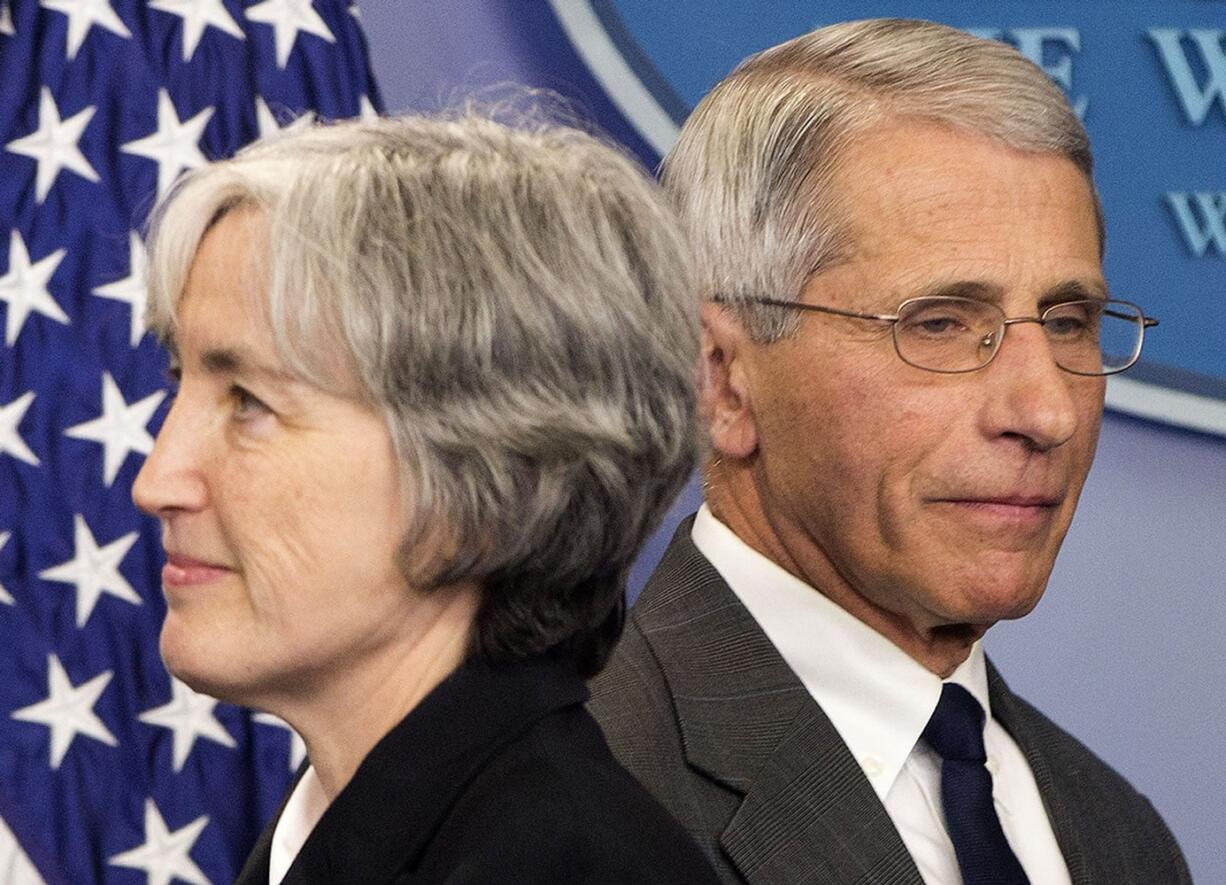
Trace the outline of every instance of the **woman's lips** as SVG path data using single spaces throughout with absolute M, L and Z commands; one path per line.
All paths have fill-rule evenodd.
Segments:
M 196 559 L 179 553 L 169 553 L 162 573 L 163 585 L 169 587 L 187 587 L 204 585 L 220 579 L 230 572 L 228 568 Z

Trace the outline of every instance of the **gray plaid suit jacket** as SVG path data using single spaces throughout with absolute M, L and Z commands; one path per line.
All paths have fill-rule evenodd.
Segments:
M 725 882 L 758 885 L 821 883 L 872 885 L 923 885 L 922 879 L 885 809 L 837 731 L 709 561 L 692 545 L 689 519 L 678 530 L 664 558 L 632 610 L 623 639 L 605 671 L 593 682 L 590 706 L 615 754 L 694 836 Z M 1019 744 L 1032 768 L 1074 885 L 1163 885 L 1192 881 L 1178 844 L 1149 801 L 1085 747 L 1012 692 L 989 663 L 989 685 L 993 713 Z

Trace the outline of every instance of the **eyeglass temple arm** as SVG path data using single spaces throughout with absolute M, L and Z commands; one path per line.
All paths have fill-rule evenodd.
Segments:
M 1115 318 L 1130 320 L 1135 320 L 1136 316 L 1115 311 L 1106 308 L 1103 312 L 1108 316 Z M 1142 314 L 1141 318 L 1145 328 L 1151 328 L 1159 325 L 1159 320 L 1155 318 L 1149 317 Z
M 1137 317 L 1119 313 L 1113 310 L 1102 310 L 1108 316 L 1114 316 L 1118 320 L 1135 320 Z M 1141 321 L 1145 325 L 1145 329 L 1153 329 L 1157 325 L 1157 321 L 1154 317 L 1141 314 Z
M 784 308 L 798 309 L 856 318 L 892 322 L 898 321 L 899 316 L 895 314 L 872 314 L 841 309 L 825 306 L 760 297 L 746 298 L 733 298 L 718 294 L 709 299 L 716 303 L 725 304 L 749 303 Z M 1107 309 L 1103 312 L 1114 318 L 1133 320 L 1137 319 L 1133 315 Z M 1142 315 L 1143 328 L 1152 328 L 1159 325 L 1158 319 Z
M 899 316 L 895 314 L 872 314 L 841 309 L 832 307 L 760 297 L 738 298 L 717 294 L 709 298 L 712 302 L 725 305 L 752 304 L 817 312 L 855 318 L 888 322 L 898 322 Z

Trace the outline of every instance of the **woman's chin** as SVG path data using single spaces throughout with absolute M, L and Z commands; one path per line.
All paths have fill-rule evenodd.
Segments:
M 229 652 L 217 644 L 201 641 L 187 631 L 177 630 L 172 618 L 168 618 L 163 627 L 160 639 L 160 650 L 162 658 L 170 674 L 196 692 L 225 701 L 238 704 L 245 703 L 239 698 L 246 694 L 234 670 L 234 661 Z

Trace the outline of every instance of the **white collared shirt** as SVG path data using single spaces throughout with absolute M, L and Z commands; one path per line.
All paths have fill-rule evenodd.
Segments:
M 961 885 L 962 880 L 941 807 L 940 758 L 919 739 L 939 700 L 943 682 L 882 635 L 747 545 L 703 505 L 694 522 L 691 538 L 732 589 L 838 731 L 881 800 L 927 885 Z M 1070 879 L 1030 768 L 1017 744 L 991 715 L 984 652 L 977 642 L 968 657 L 947 680 L 965 686 L 987 711 L 984 740 L 993 782 L 993 798 L 1005 835 L 1031 882 L 1046 885 L 1069 885 Z
M 269 875 L 269 885 L 279 885 L 313 829 L 328 807 L 329 801 L 313 768 L 309 766 L 297 783 L 279 818 L 274 830 L 270 850 Z

